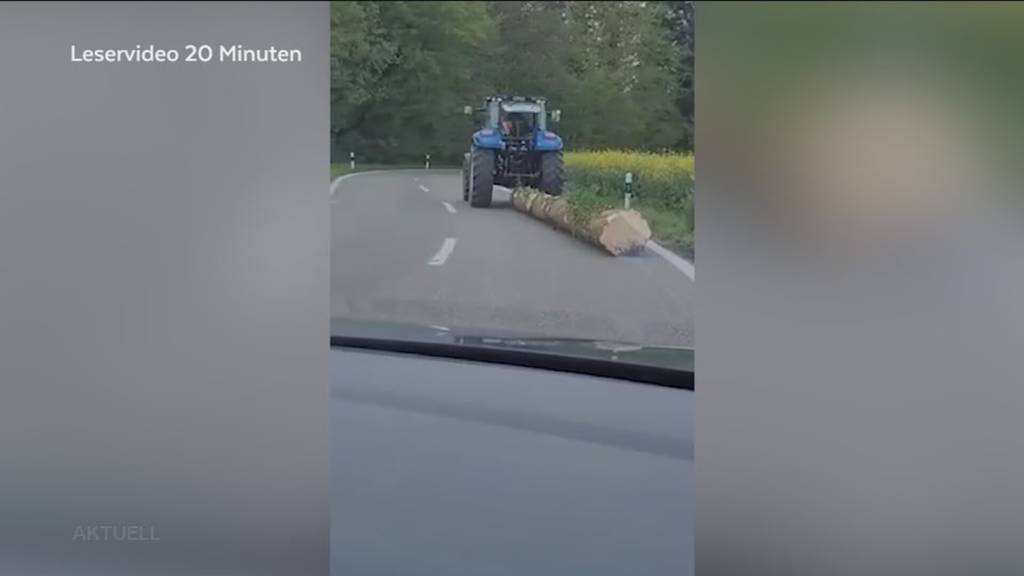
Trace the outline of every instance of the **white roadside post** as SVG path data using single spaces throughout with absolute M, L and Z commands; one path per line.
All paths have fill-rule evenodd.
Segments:
M 354 152 L 350 152 L 350 169 L 354 170 L 355 168 L 355 154 Z
M 630 208 L 632 194 L 631 189 L 632 184 L 633 176 L 631 172 L 627 172 L 625 175 L 625 185 L 624 204 L 624 208 L 628 211 Z
M 430 154 L 426 154 L 425 157 L 425 169 L 429 169 L 430 167 Z

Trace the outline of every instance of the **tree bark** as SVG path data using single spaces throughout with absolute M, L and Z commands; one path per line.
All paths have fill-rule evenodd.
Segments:
M 577 222 L 574 217 L 571 205 L 564 197 L 552 196 L 530 188 L 520 188 L 513 191 L 511 199 L 514 208 L 549 224 L 558 229 L 583 239 L 613 255 L 618 256 L 643 250 L 651 237 L 651 231 L 646 221 L 640 213 L 634 210 L 618 209 L 606 210 L 583 222 Z

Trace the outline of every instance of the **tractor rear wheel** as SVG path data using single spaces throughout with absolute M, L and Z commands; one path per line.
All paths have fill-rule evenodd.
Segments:
M 474 207 L 490 207 L 492 198 L 494 177 L 495 150 L 474 148 L 471 156 L 472 170 L 469 194 L 470 205 Z
M 470 153 L 464 154 L 462 166 L 462 193 L 463 201 L 469 201 L 470 185 L 469 179 L 470 177 Z
M 564 177 L 564 168 L 562 151 L 555 151 L 553 152 L 546 152 L 541 154 L 541 171 L 539 185 L 540 190 L 550 195 L 557 196 L 561 195 L 563 189 Z

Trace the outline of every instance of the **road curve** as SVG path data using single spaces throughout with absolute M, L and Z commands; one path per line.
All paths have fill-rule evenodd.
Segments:
M 408 170 L 350 175 L 332 186 L 331 317 L 416 323 L 468 329 L 499 330 L 556 337 L 580 337 L 655 345 L 694 346 L 694 282 L 662 257 L 650 251 L 642 255 L 615 258 L 512 209 L 507 194 L 497 189 L 491 209 L 470 208 L 461 198 L 461 177 L 457 171 Z

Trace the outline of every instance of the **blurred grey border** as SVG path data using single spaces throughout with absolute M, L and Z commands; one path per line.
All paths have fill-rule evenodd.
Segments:
M 328 567 L 329 497 L 328 327 L 329 231 L 328 206 L 328 3 L 2 3 L 0 11 L 0 574 L 327 574 Z M 301 49 L 304 61 L 290 64 L 71 64 L 68 49 L 73 42 L 81 48 L 182 47 L 188 43 L 237 44 Z M 106 539 L 74 537 L 89 528 Z
M 1024 368 L 1020 360 L 1024 346 L 1024 237 L 1020 160 L 1024 147 L 1024 74 L 1024 9 L 1016 3 L 711 3 L 697 5 L 697 242 L 702 256 L 697 319 L 701 336 L 696 369 L 696 568 L 699 575 L 1024 574 Z

